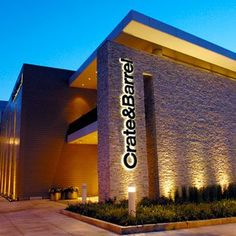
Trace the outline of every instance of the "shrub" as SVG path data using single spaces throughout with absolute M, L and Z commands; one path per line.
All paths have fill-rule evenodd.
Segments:
M 187 189 L 184 185 L 182 188 L 182 196 L 180 196 L 179 192 L 176 190 L 174 199 L 176 203 L 195 202 L 195 203 L 208 202 L 218 201 L 222 199 L 236 199 L 236 184 L 230 184 L 228 188 L 223 192 L 223 191 L 220 185 L 212 185 L 198 189 L 195 187 L 189 187 L 187 192 Z
M 96 203 L 71 205 L 66 209 L 83 215 L 84 215 L 96 218 L 102 220 L 114 223 L 121 225 L 132 225 L 143 224 L 158 223 L 180 221 L 199 220 L 226 217 L 236 216 L 236 201 L 232 200 L 222 200 L 217 202 L 207 203 L 194 203 L 174 204 L 174 203 L 163 205 L 158 204 L 154 204 L 147 206 L 147 199 L 145 199 L 145 204 L 139 203 L 137 209 L 137 217 L 132 217 L 128 215 L 128 208 L 126 203 L 119 204 Z
M 212 185 L 198 189 L 195 187 L 188 188 L 182 185 L 182 195 L 176 189 L 174 200 L 165 197 L 161 197 L 156 199 L 143 198 L 138 204 L 136 217 L 128 216 L 128 201 L 124 200 L 118 203 L 115 198 L 109 199 L 104 203 L 96 203 L 71 205 L 66 209 L 84 215 L 96 218 L 121 225 L 130 225 L 167 222 L 180 221 L 195 220 L 210 219 L 215 218 L 236 216 L 236 184 L 230 184 L 223 192 L 220 185 Z
M 199 197 L 200 193 L 196 187 L 190 187 L 189 190 L 189 201 L 192 202 L 199 202 Z
M 183 202 L 187 202 L 188 200 L 187 192 L 187 188 L 184 186 L 182 186 L 182 200 Z
M 72 192 L 70 193 L 77 192 L 78 193 L 79 192 L 79 188 L 74 186 L 70 186 L 70 187 L 64 189 L 63 191 L 66 192 Z
M 105 203 L 110 204 L 114 204 L 116 202 L 116 198 L 115 197 L 113 198 L 109 198 L 105 200 Z
M 217 185 L 216 188 L 217 196 L 217 200 L 219 200 L 223 199 L 223 191 L 221 185 Z
M 182 200 L 179 193 L 178 189 L 176 189 L 174 196 L 174 201 L 175 203 L 179 203 L 183 201 Z
M 55 193 L 59 193 L 63 190 L 62 189 L 61 187 L 52 187 L 50 188 L 49 188 L 48 192 L 51 194 Z
M 162 197 L 155 199 L 150 199 L 146 197 L 142 199 L 139 203 L 140 206 L 150 206 L 159 204 L 160 205 L 168 205 L 173 204 L 173 200 L 169 198 L 162 196 Z
M 236 199 L 236 184 L 234 183 L 230 183 L 227 189 L 225 190 L 223 196 L 224 194 L 224 198 L 231 199 Z

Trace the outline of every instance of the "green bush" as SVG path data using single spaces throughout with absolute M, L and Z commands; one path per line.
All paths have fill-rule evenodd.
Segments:
M 197 203 L 206 202 L 211 202 L 218 201 L 224 199 L 236 199 L 236 184 L 234 183 L 230 183 L 227 188 L 223 190 L 220 185 L 211 185 L 198 189 L 195 187 L 188 187 L 182 186 L 182 194 L 179 194 L 179 191 L 175 190 L 175 196 L 174 198 L 176 203 L 180 203 L 193 202 Z
M 228 188 L 224 191 L 223 196 L 224 198 L 231 199 L 236 199 L 236 184 L 230 183 L 232 184 L 229 184 Z
M 140 206 L 145 206 L 160 205 L 169 205 L 174 203 L 172 199 L 165 197 L 162 196 L 162 197 L 155 199 L 150 199 L 146 197 L 142 199 L 139 203 Z
M 104 203 L 105 204 L 97 203 L 82 204 L 72 205 L 68 206 L 67 210 L 106 221 L 125 226 L 128 225 L 146 224 L 155 223 L 172 222 L 181 221 L 198 220 L 218 218 L 225 217 L 229 217 L 236 216 L 236 201 L 232 200 L 225 200 L 217 201 L 209 203 L 189 203 L 175 204 L 172 202 L 169 204 L 162 205 L 158 204 L 154 204 L 152 200 L 144 199 L 138 204 L 136 217 L 132 217 L 128 215 L 128 209 L 127 202 L 128 201 L 116 204 Z
M 184 202 L 188 201 L 187 190 L 188 189 L 184 186 L 182 186 L 182 201 Z
M 236 184 L 232 183 L 223 191 L 220 185 L 212 185 L 198 189 L 194 187 L 188 187 L 182 186 L 181 194 L 176 189 L 174 201 L 170 198 L 162 197 L 155 199 L 144 198 L 138 203 L 137 208 L 136 217 L 128 216 L 128 201 L 126 200 L 119 202 L 115 199 L 110 199 L 104 203 L 91 203 L 83 205 L 83 204 L 72 205 L 68 206 L 67 210 L 74 212 L 106 221 L 122 225 L 132 225 L 180 221 L 195 220 L 210 219 L 215 218 L 236 216 Z

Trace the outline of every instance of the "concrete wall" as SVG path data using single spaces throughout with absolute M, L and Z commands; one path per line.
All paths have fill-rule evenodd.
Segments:
M 216 183 L 224 186 L 231 182 L 235 182 L 236 164 L 236 81 L 218 74 L 165 58 L 161 56 L 153 55 L 127 48 L 121 45 L 111 42 L 106 42 L 100 49 L 98 53 L 98 121 L 99 143 L 98 152 L 99 158 L 98 162 L 99 174 L 99 190 L 101 198 L 115 197 L 122 198 L 127 196 L 127 186 L 130 182 L 136 184 L 138 197 L 163 195 L 168 196 L 172 195 L 176 189 L 183 185 L 200 187 Z M 122 167 L 120 160 L 124 147 L 123 138 L 121 134 L 123 123 L 120 113 L 120 96 L 122 91 L 121 78 L 121 66 L 118 58 L 128 58 L 134 61 L 134 75 L 136 95 L 138 162 L 138 166 L 134 171 L 128 172 Z M 151 78 L 144 78 L 143 73 L 150 74 Z M 148 84 L 143 82 L 147 79 L 152 80 Z

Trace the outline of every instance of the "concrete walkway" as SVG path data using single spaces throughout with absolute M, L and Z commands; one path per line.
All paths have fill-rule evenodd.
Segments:
M 0 197 L 0 236 L 18 236 L 22 235 L 31 236 L 58 236 L 68 235 L 93 236 L 98 236 L 117 235 L 110 232 L 76 220 L 60 214 L 58 210 L 66 208 L 64 204 L 48 201 L 50 200 L 36 200 L 16 202 L 11 203 Z M 222 225 L 214 226 L 183 230 L 143 234 L 137 234 L 136 236 L 152 235 L 163 236 L 236 236 L 236 224 L 228 224 L 226 225 Z
M 37 200 L 14 202 L 9 203 L 9 202 L 2 198 L 0 198 L 0 235 L 7 236 L 20 236 L 24 235 L 31 236 L 31 235 L 38 236 L 49 236 L 53 235 L 55 236 L 74 235 L 99 236 L 112 235 L 116 235 L 104 230 L 70 218 L 59 213 L 59 209 L 64 209 L 66 206 L 63 204 L 58 203 L 47 200 Z

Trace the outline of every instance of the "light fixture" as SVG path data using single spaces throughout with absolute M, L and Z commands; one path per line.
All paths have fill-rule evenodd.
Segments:
M 84 182 L 84 184 L 82 184 L 82 204 L 85 204 L 87 199 L 87 186 Z
M 134 218 L 136 215 L 136 187 L 134 186 L 129 186 L 128 189 L 128 211 L 129 215 L 133 216 Z
M 128 188 L 128 192 L 136 192 L 136 187 L 132 186 L 129 186 Z

